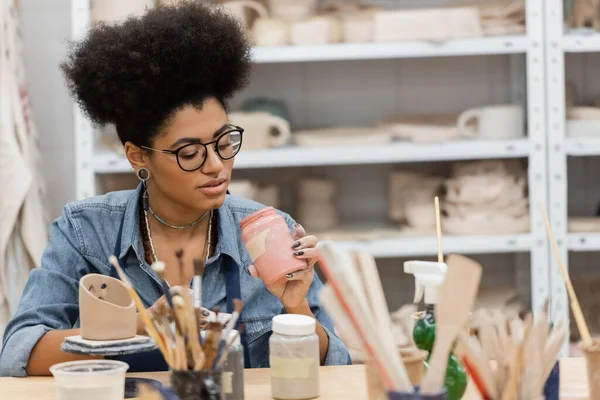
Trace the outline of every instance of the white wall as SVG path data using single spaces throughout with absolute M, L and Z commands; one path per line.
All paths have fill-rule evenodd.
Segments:
M 20 0 L 23 22 L 25 62 L 31 97 L 33 115 L 39 132 L 43 166 L 42 170 L 47 188 L 45 204 L 49 216 L 53 219 L 59 215 L 63 206 L 75 198 L 73 122 L 73 107 L 66 90 L 62 76 L 59 70 L 59 64 L 66 54 L 67 39 L 70 35 L 70 0 Z

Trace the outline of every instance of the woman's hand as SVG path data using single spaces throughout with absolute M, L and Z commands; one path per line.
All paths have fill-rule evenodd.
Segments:
M 146 310 L 150 317 L 160 321 L 163 316 L 171 316 L 172 312 L 169 308 L 165 295 L 163 295 L 150 307 Z M 199 330 L 203 330 L 207 327 L 211 314 L 209 310 L 202 308 L 200 310 L 200 319 L 198 322 L 198 326 Z M 137 335 L 146 335 L 145 325 L 138 312 L 137 317 Z M 184 289 L 179 286 L 174 286 L 169 291 L 171 296 L 180 295 L 182 294 Z M 189 288 L 190 296 L 193 296 L 193 291 Z
M 295 241 L 290 250 L 294 252 L 294 256 L 299 259 L 306 260 L 307 264 L 307 268 L 297 271 L 270 285 L 267 285 L 267 289 L 280 300 L 283 305 L 288 311 L 301 306 L 305 302 L 306 296 L 312 283 L 314 275 L 314 266 L 318 258 L 318 253 L 316 247 L 318 240 L 316 236 L 307 236 L 304 228 L 297 223 L 294 227 L 294 232 L 293 236 Z M 254 266 L 250 266 L 249 270 L 252 276 L 256 278 L 260 278 L 256 269 Z

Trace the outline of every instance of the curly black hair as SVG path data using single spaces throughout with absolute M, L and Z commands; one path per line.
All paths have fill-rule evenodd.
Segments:
M 240 23 L 221 8 L 195 1 L 185 1 L 173 6 L 164 6 L 147 10 L 142 17 L 130 17 L 117 25 L 99 24 L 90 29 L 84 39 L 72 44 L 67 58 L 61 65 L 70 92 L 93 123 L 100 126 L 114 123 L 122 143 L 129 141 L 138 145 L 150 145 L 150 140 L 158 134 L 175 111 L 186 105 L 201 107 L 208 98 L 215 98 L 225 106 L 234 93 L 246 85 L 252 65 L 249 42 Z

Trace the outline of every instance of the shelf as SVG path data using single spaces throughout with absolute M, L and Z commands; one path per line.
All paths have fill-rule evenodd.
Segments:
M 568 249 L 572 251 L 579 251 L 583 252 L 588 251 L 600 251 L 600 232 L 578 232 L 576 233 L 568 233 Z
M 477 254 L 527 252 L 531 250 L 533 241 L 530 234 L 518 234 L 514 235 L 480 236 L 443 236 L 443 243 L 444 253 Z M 437 239 L 433 237 L 396 238 L 392 239 L 382 239 L 365 242 L 357 242 L 341 241 L 337 243 L 346 248 L 363 248 L 378 258 L 410 257 L 415 256 L 433 256 L 437 254 Z
M 595 52 L 600 52 L 600 33 L 568 33 L 563 36 L 562 45 L 564 52 L 574 53 Z
M 527 36 L 509 36 L 507 37 L 488 37 L 450 40 L 440 42 L 418 41 L 409 41 L 389 43 L 347 43 L 311 46 L 291 46 L 257 47 L 253 48 L 253 58 L 256 63 L 276 63 L 351 60 L 412 58 L 485 55 L 526 53 L 529 42 Z
M 600 138 L 590 138 L 579 137 L 575 138 L 567 138 L 565 141 L 565 151 L 567 155 L 572 156 L 595 156 L 600 155 Z
M 515 139 L 517 140 L 457 141 L 435 144 L 394 143 L 386 146 L 326 148 L 304 148 L 290 147 L 274 149 L 241 151 L 236 157 L 235 168 L 240 169 L 334 165 L 350 165 L 440 161 L 528 157 L 530 150 L 530 142 L 526 139 Z M 101 151 L 94 156 L 93 164 L 95 173 L 121 173 L 133 171 L 124 157 L 114 152 L 108 151 Z

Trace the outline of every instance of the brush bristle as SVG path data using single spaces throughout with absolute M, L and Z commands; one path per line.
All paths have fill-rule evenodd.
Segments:
M 234 308 L 234 312 L 238 313 L 239 314 L 241 312 L 242 308 L 242 301 L 239 299 L 233 299 Z
M 241 323 L 238 328 L 238 331 L 240 335 L 244 332 L 246 328 L 246 324 L 245 323 Z
M 183 298 L 181 296 L 177 295 L 175 296 L 173 296 L 172 301 L 173 301 L 173 305 L 177 307 L 185 307 L 185 302 Z
M 194 274 L 197 276 L 203 276 L 204 274 L 205 265 L 203 261 L 199 259 L 195 259 L 193 260 L 194 270 Z
M 182 257 L 183 257 L 184 251 L 183 249 L 180 249 L 175 252 L 176 257 L 181 261 Z
M 164 279 L 164 275 L 166 267 L 164 263 L 164 262 L 159 261 L 154 263 L 153 263 L 151 267 L 157 274 L 161 279 Z

